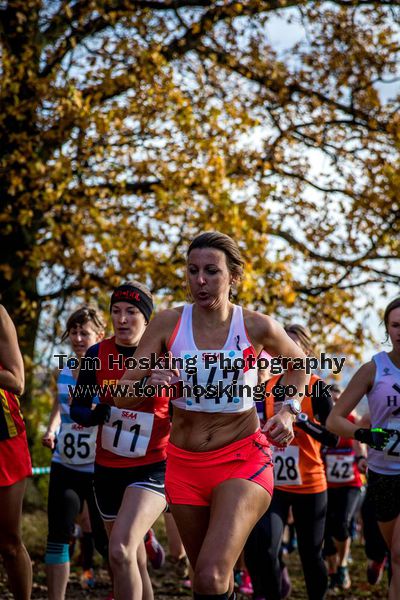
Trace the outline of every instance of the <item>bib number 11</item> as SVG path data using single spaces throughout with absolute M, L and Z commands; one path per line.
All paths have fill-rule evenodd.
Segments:
M 130 447 L 130 452 L 135 453 L 136 446 L 139 436 L 141 425 L 136 423 L 129 428 L 129 432 L 133 433 L 132 441 Z M 114 448 L 117 448 L 123 426 L 123 422 L 120 418 L 112 423 L 112 427 L 115 427 L 116 429 L 113 445 Z
M 154 414 L 111 407 L 111 412 L 109 421 L 103 424 L 101 442 L 103 448 L 117 455 L 132 458 L 145 456 L 151 437 L 154 419 Z

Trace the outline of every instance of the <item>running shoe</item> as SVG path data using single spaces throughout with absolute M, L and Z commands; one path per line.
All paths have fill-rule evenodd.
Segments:
M 150 563 L 154 569 L 158 569 L 162 567 L 165 562 L 165 552 L 163 548 L 157 539 L 152 528 L 147 533 L 145 537 L 145 547 L 148 559 Z
M 84 570 L 80 578 L 80 581 L 82 589 L 86 590 L 93 589 L 95 585 L 95 581 L 94 572 L 93 568 L 89 568 L 91 569 Z
M 192 583 L 190 578 L 189 575 L 188 576 L 183 578 L 181 582 L 182 587 L 186 589 L 191 589 L 192 587 Z
M 373 585 L 377 584 L 381 581 L 384 569 L 386 562 L 386 556 L 381 562 L 372 560 L 368 560 L 367 573 L 367 579 L 369 584 Z
M 251 579 L 249 574 L 247 570 L 246 569 L 241 571 L 241 578 L 240 583 L 238 587 L 238 591 L 243 594 L 248 595 L 252 595 L 253 593 L 253 588 Z
M 339 566 L 336 575 L 338 587 L 344 590 L 348 590 L 351 586 L 351 580 L 349 575 L 348 568 L 344 566 Z
M 281 600 L 285 600 L 289 597 L 292 590 L 292 586 L 288 570 L 286 566 L 282 566 L 284 567 L 281 570 Z
M 337 575 L 336 573 L 331 573 L 329 574 L 328 575 L 328 590 L 336 590 L 338 586 Z
M 242 577 L 242 571 L 239 569 L 234 569 L 234 586 L 236 590 L 239 586 L 240 586 Z
M 178 559 L 177 558 L 176 566 L 175 570 L 177 575 L 180 579 L 187 579 L 189 576 L 189 562 L 187 557 L 186 555 L 182 557 Z

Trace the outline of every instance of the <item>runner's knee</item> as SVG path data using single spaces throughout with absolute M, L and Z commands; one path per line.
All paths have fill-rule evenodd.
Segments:
M 229 587 L 229 583 L 230 572 L 228 567 L 216 562 L 204 561 L 198 561 L 194 575 L 194 588 L 202 591 L 208 594 L 220 594 Z
M 110 564 L 113 570 L 121 568 L 131 564 L 137 560 L 137 547 L 133 548 L 119 541 L 114 541 L 110 540 L 109 551 L 109 556 Z
M 22 548 L 22 541 L 19 535 L 12 535 L 7 537 L 4 539 L 0 540 L 0 554 L 4 560 L 10 560 L 14 559 Z
M 394 543 L 392 542 L 391 552 L 390 555 L 392 566 L 397 566 L 397 568 L 400 568 L 400 541 L 395 539 Z
M 349 523 L 346 521 L 342 521 L 344 522 L 340 522 L 336 523 L 335 527 L 335 531 L 334 538 L 340 542 L 344 542 L 350 536 Z

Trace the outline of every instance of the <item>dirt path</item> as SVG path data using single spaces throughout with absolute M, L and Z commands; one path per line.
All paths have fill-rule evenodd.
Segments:
M 47 526 L 45 512 L 39 511 L 33 514 L 25 515 L 23 527 L 24 539 L 33 560 L 34 579 L 33 600 L 47 600 L 47 593 L 45 572 L 43 562 L 44 546 Z M 353 562 L 350 567 L 350 573 L 352 581 L 352 587 L 350 591 L 335 593 L 332 597 L 349 600 L 371 599 L 380 600 L 387 598 L 387 579 L 385 574 L 383 582 L 377 586 L 370 586 L 366 580 L 366 560 L 363 548 L 357 541 L 352 547 Z M 160 570 L 152 572 L 155 600 L 187 600 L 192 597 L 190 591 L 182 587 L 178 578 L 171 567 L 167 566 Z M 96 569 L 96 588 L 88 592 L 82 590 L 79 579 L 79 567 L 73 567 L 67 594 L 67 600 L 105 600 L 110 590 L 110 584 L 107 572 L 101 568 Z M 290 596 L 291 600 L 307 600 L 300 563 L 296 551 L 288 558 L 288 565 L 293 585 L 293 590 Z M 13 600 L 7 589 L 4 571 L 0 564 L 0 600 Z M 156 524 L 157 535 L 166 547 L 165 535 L 162 520 Z M 246 600 L 246 596 L 242 596 L 240 600 Z

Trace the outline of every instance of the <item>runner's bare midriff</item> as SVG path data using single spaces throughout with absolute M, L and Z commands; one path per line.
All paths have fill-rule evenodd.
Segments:
M 174 407 L 174 416 L 170 439 L 173 444 L 178 447 L 189 451 L 200 452 L 216 450 L 246 437 L 254 433 L 259 427 L 259 422 L 257 414 L 254 408 L 246 412 L 235 414 L 212 413 L 188 411 Z

